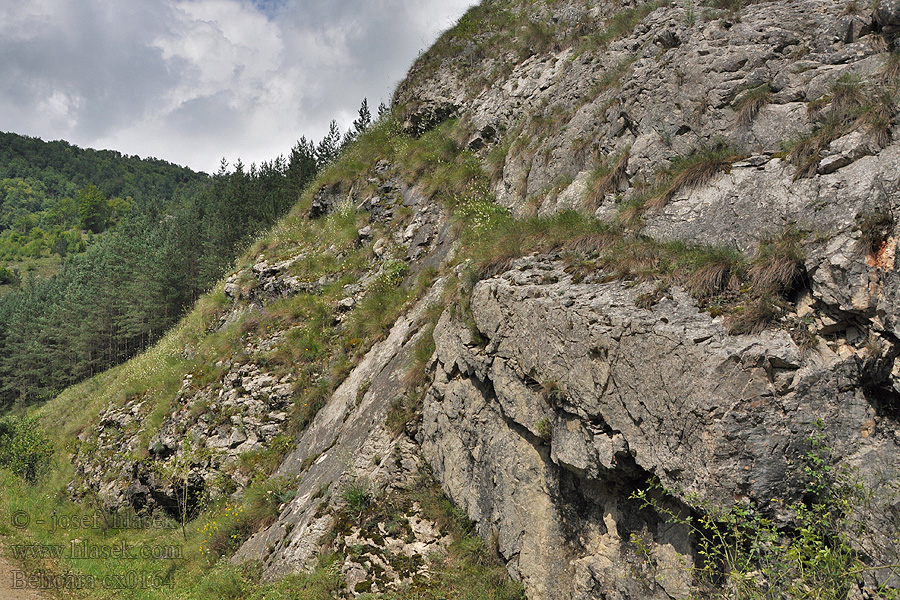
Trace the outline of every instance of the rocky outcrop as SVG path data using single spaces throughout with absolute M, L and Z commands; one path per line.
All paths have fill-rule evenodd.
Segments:
M 433 334 L 436 350 L 416 388 L 422 423 L 391 424 L 408 391 L 407 369 L 447 278 L 395 322 L 386 338 L 342 368 L 343 381 L 297 435 L 286 428 L 295 375 L 267 371 L 264 353 L 281 347 L 291 330 L 241 337 L 243 360 L 223 359 L 202 385 L 187 377 L 153 431 L 143 429 L 151 414 L 139 397 L 102 411 L 98 426 L 83 433 L 75 453 L 75 494 L 98 493 L 108 505 L 177 511 L 181 496 L 240 494 L 249 477 L 236 466 L 247 456 L 288 440 L 292 448 L 274 474 L 297 484 L 277 519 L 244 542 L 232 561 L 258 560 L 266 580 L 311 567 L 325 544 L 341 552 L 346 597 L 400 590 L 429 575 L 428 554 L 445 552 L 448 539 L 406 495 L 427 468 L 526 589 L 529 599 L 682 598 L 691 595 L 698 549 L 689 529 L 640 506 L 633 496 L 657 479 L 667 491 L 655 500 L 680 516 L 750 505 L 788 531 L 797 524 L 788 506 L 806 494 L 803 466 L 815 434 L 865 490 L 888 490 L 900 480 L 900 300 L 895 215 L 900 214 L 900 146 L 897 142 L 897 1 L 884 0 L 872 7 L 832 0 L 765 2 L 720 8 L 687 4 L 516 1 L 482 3 L 417 63 L 394 97 L 401 129 L 415 137 L 454 117 L 453 140 L 483 159 L 496 200 L 517 216 L 576 210 L 604 220 L 617 235 L 753 251 L 765 235 L 792 227 L 804 233 L 802 267 L 768 331 L 730 336 L 721 316 L 670 280 L 663 290 L 650 272 L 625 282 L 598 262 L 589 277 L 574 278 L 561 253 L 524 257 L 477 284 L 462 302 L 448 301 Z M 331 213 L 350 224 L 343 250 L 327 241 L 271 258 L 259 253 L 223 283 L 227 308 L 209 328 L 220 332 L 287 296 L 331 294 L 323 314 L 339 333 L 375 286 L 397 286 L 452 260 L 454 235 L 447 210 L 386 159 L 345 181 L 329 181 L 314 192 L 306 217 L 326 224 Z M 878 491 L 879 509 L 861 514 L 853 546 L 867 565 L 899 563 L 900 504 Z M 396 524 L 347 517 L 353 491 L 379 497 L 402 513 Z M 311 276 L 302 265 L 341 259 L 351 246 L 365 266 L 340 285 L 344 267 Z M 900 586 L 893 570 L 868 573 L 864 584 Z M 693 179 L 681 176 L 705 157 L 719 161 Z M 445 269 L 441 277 L 467 279 L 476 269 Z
M 395 105 L 411 116 L 423 105 L 454 104 L 458 109 L 472 148 L 491 158 L 498 201 L 519 213 L 556 211 L 567 208 L 609 211 L 618 199 L 627 200 L 674 159 L 725 141 L 745 156 L 772 157 L 822 124 L 822 115 L 808 109 L 814 101 L 826 105 L 836 81 L 898 83 L 882 79 L 891 57 L 883 42 L 891 27 L 885 24 L 879 34 L 871 23 L 890 22 L 893 4 L 883 2 L 874 13 L 869 8 L 846 9 L 845 3 L 828 0 L 806 0 L 788 3 L 770 2 L 747 5 L 737 13 L 676 3 L 650 10 L 641 4 L 627 8 L 572 2 L 554 3 L 554 14 L 541 14 L 541 7 L 512 5 L 504 15 L 514 24 L 552 23 L 564 47 L 530 55 L 522 61 L 504 55 L 483 36 L 452 40 L 466 49 L 446 58 L 439 67 L 427 69 L 429 54 L 419 61 L 395 94 Z M 818 171 L 825 174 L 840 170 L 867 155 L 878 154 L 882 146 L 863 130 L 863 139 L 836 139 L 820 157 Z M 627 153 L 627 183 L 597 199 L 586 198 L 588 183 L 596 168 Z M 574 33 L 589 23 L 614 40 L 591 47 Z M 646 15 L 631 31 L 616 29 L 615 14 Z M 799 194 L 798 203 L 817 203 L 815 192 Z M 447 48 L 439 45 L 432 52 L 437 55 Z M 706 210 L 706 215 L 720 215 L 718 210 Z
M 437 367 L 434 384 L 426 399 L 420 441 L 423 452 L 450 497 L 467 511 L 483 537 L 495 536 L 512 573 L 524 580 L 529 598 L 684 597 L 692 552 L 686 531 L 640 511 L 629 495 L 655 475 L 688 507 L 725 506 L 746 500 L 777 515 L 782 503 L 797 499 L 802 490 L 800 466 L 818 422 L 823 423 L 828 443 L 873 489 L 900 476 L 895 458 L 900 450 L 900 431 L 893 392 L 885 391 L 895 409 L 887 411 L 870 397 L 871 389 L 889 390 L 895 347 L 821 343 L 813 352 L 802 352 L 784 331 L 769 331 L 753 336 L 728 336 L 720 319 L 699 310 L 689 295 L 676 289 L 650 308 L 639 308 L 636 301 L 652 284 L 634 286 L 621 282 L 575 284 L 558 262 L 528 257 L 502 276 L 478 283 L 471 297 L 476 333 L 446 312 L 435 330 Z M 644 536 L 667 576 L 646 582 L 626 575 L 637 562 L 631 535 Z M 896 543 L 878 538 L 882 554 L 871 558 L 891 565 L 898 555 Z M 880 522 L 868 534 L 876 539 L 886 531 Z
M 291 377 L 276 377 L 253 364 L 224 364 L 221 384 L 197 386 L 189 373 L 185 379 L 161 425 L 149 428 L 149 405 L 134 400 L 121 407 L 109 406 L 101 413 L 97 427 L 81 434 L 73 457 L 77 478 L 69 486 L 69 492 L 77 498 L 96 493 L 107 508 L 114 510 L 128 508 L 138 511 L 162 510 L 177 518 L 194 515 L 203 501 L 229 495 L 244 488 L 254 474 L 240 467 L 239 460 L 244 455 L 259 452 L 278 443 L 290 443 L 288 421 L 294 391 Z
M 267 579 L 306 569 L 313 565 L 321 549 L 323 538 L 335 526 L 336 512 L 346 506 L 348 487 L 362 485 L 371 495 L 384 497 L 414 486 L 423 463 L 417 447 L 408 437 L 395 435 L 386 424 L 393 402 L 404 393 L 403 377 L 408 367 L 412 350 L 423 333 L 420 329 L 425 309 L 437 300 L 441 291 L 439 285 L 395 324 L 387 338 L 375 345 L 337 390 L 296 442 L 296 448 L 281 465 L 275 475 L 300 475 L 295 498 L 282 511 L 276 522 L 247 541 L 234 557 L 233 561 L 261 560 Z M 419 565 L 426 565 L 427 552 L 440 549 L 439 535 L 428 525 L 423 526 L 420 537 L 406 546 L 382 542 L 373 545 L 372 556 L 360 558 L 374 564 L 386 560 L 377 556 L 390 553 L 417 556 Z M 366 534 L 351 526 L 340 543 L 351 545 Z M 381 579 L 381 591 L 403 581 L 401 574 L 388 572 L 388 580 Z M 343 566 L 348 575 L 360 571 L 361 563 L 358 557 Z M 407 518 L 422 521 L 415 507 Z M 353 586 L 372 577 L 371 567 L 365 578 L 356 578 Z

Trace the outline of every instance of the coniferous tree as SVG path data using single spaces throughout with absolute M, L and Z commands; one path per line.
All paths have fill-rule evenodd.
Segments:
M 353 122 L 351 127 L 345 135 L 342 144 L 342 148 L 346 147 L 358 138 L 362 133 L 366 131 L 371 124 L 371 114 L 368 107 L 367 99 L 364 98 L 358 111 L 358 117 Z
M 357 137 L 365 131 L 366 131 L 371 124 L 371 115 L 366 98 L 364 98 L 358 112 L 358 118 L 353 123 L 353 131 Z
M 316 147 L 316 153 L 317 167 L 320 169 L 327 165 L 335 159 L 340 151 L 341 141 L 341 136 L 336 121 L 332 120 L 329 125 L 329 131 Z

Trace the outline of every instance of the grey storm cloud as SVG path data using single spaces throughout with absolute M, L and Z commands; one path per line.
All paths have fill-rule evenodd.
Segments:
M 33 0 L 0 8 L 0 130 L 53 139 L 65 139 L 81 146 L 116 149 L 126 153 L 154 156 L 207 171 L 215 170 L 222 157 L 247 163 L 271 159 L 287 151 L 302 134 L 314 140 L 323 136 L 331 119 L 348 128 L 364 96 L 374 109 L 380 101 L 389 102 L 391 92 L 417 55 L 462 15 L 475 0 Z

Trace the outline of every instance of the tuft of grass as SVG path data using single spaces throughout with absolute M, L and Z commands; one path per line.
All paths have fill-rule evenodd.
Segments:
M 750 282 L 754 291 L 761 296 L 769 294 L 784 295 L 794 290 L 804 272 L 805 253 L 802 243 L 807 235 L 794 224 L 789 224 L 779 231 L 764 235 L 758 243 L 757 248 L 749 269 Z
M 739 288 L 746 269 L 744 257 L 737 251 L 731 248 L 711 247 L 698 247 L 686 249 L 685 259 L 689 272 L 683 285 L 694 298 L 705 299 L 722 294 L 729 290 L 734 291 Z
M 858 128 L 865 130 L 874 144 L 881 148 L 885 147 L 891 142 L 893 131 L 893 117 L 896 111 L 894 96 L 886 90 L 878 90 L 873 93 L 869 102 L 860 108 L 860 112 L 855 124 Z
M 776 299 L 768 295 L 752 298 L 746 302 L 735 307 L 725 320 L 727 332 L 732 335 L 758 334 L 771 325 L 782 313 L 780 304 Z
M 627 180 L 626 169 L 631 149 L 627 149 L 616 156 L 610 157 L 592 172 L 585 200 L 586 206 L 591 210 L 596 210 L 601 204 L 604 197 L 608 194 L 616 192 Z
M 900 87 L 900 53 L 894 52 L 887 52 L 886 56 L 883 64 L 877 75 L 881 82 L 894 90 Z
M 545 399 L 552 405 L 556 404 L 565 399 L 566 393 L 563 385 L 555 380 L 546 380 L 541 382 L 540 389 Z
M 419 396 L 414 394 L 409 394 L 395 398 L 391 401 L 388 413 L 386 417 L 385 424 L 388 431 L 394 436 L 398 436 L 404 432 L 408 424 L 413 422 L 418 416 L 422 406 L 422 402 Z
M 893 231 L 895 223 L 893 215 L 887 210 L 877 210 L 858 216 L 856 224 L 854 228 L 860 232 L 860 236 L 856 244 L 858 250 L 863 253 L 870 255 L 876 254 Z
M 543 417 L 534 424 L 534 429 L 535 433 L 542 443 L 547 444 L 552 440 L 552 425 L 548 417 Z
M 764 235 L 759 241 L 753 258 L 748 269 L 748 281 L 750 297 L 736 307 L 726 319 L 726 327 L 729 333 L 734 335 L 759 333 L 779 319 L 785 310 L 786 301 L 803 283 L 805 275 L 804 263 L 805 255 L 803 244 L 806 234 L 793 224 L 789 224 L 778 231 Z
M 889 91 L 867 85 L 858 78 L 846 74 L 835 81 L 827 95 L 810 103 L 808 107 L 809 111 L 818 116 L 819 122 L 812 130 L 786 145 L 786 159 L 795 165 L 795 179 L 809 177 L 816 173 L 822 152 L 835 140 L 853 131 L 865 131 L 873 142 L 880 147 L 886 146 L 892 138 L 893 121 L 896 110 L 893 96 Z
M 421 385 L 425 384 L 428 377 L 427 366 L 433 355 L 436 347 L 433 335 L 434 328 L 434 324 L 428 324 L 413 348 L 410 365 L 403 378 L 404 385 L 409 389 L 414 390 Z
M 670 166 L 657 173 L 658 186 L 642 204 L 646 210 L 659 211 L 680 191 L 705 185 L 717 174 L 721 172 L 729 172 L 732 163 L 744 157 L 727 144 L 722 143 L 711 147 L 700 147 L 684 157 L 680 157 L 673 160 Z
M 737 111 L 737 121 L 740 126 L 748 127 L 761 109 L 770 102 L 771 96 L 771 85 L 767 82 L 761 85 L 745 91 L 737 97 L 732 107 Z
M 341 491 L 341 497 L 346 505 L 347 509 L 358 515 L 364 512 L 372 503 L 374 499 L 369 482 L 362 478 L 353 478 L 347 482 Z

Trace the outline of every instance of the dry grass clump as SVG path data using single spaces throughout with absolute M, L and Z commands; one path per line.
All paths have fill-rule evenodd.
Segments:
M 892 214 L 886 210 L 877 210 L 858 217 L 857 222 L 854 228 L 860 232 L 860 236 L 856 243 L 857 249 L 861 252 L 867 254 L 876 254 L 892 232 L 894 227 L 894 219 Z
M 616 242 L 619 236 L 614 231 L 601 231 L 597 232 L 592 232 L 571 238 L 562 244 L 562 249 L 566 251 L 581 254 L 595 256 L 604 252 Z
M 737 335 L 758 334 L 767 328 L 781 313 L 778 302 L 770 296 L 763 296 L 749 300 L 744 304 L 735 308 L 726 320 L 727 331 L 731 335 Z
M 675 159 L 669 167 L 657 174 L 658 187 L 644 202 L 644 208 L 648 210 L 659 211 L 681 190 L 699 187 L 708 183 L 717 173 L 729 171 L 732 163 L 742 158 L 732 147 L 726 144 L 719 144 L 711 148 L 701 147 L 687 156 Z
M 729 292 L 738 291 L 745 268 L 743 258 L 736 250 L 725 248 L 705 248 L 694 252 L 700 255 L 693 260 L 684 286 L 693 297 L 703 300 Z
M 761 296 L 767 294 L 777 294 L 782 295 L 794 289 L 804 270 L 805 253 L 801 243 L 806 235 L 793 224 L 789 224 L 778 232 L 765 235 L 759 241 L 749 272 L 750 281 L 754 291 Z
M 857 78 L 846 74 L 834 82 L 828 95 L 809 103 L 808 110 L 819 119 L 819 123 L 811 131 L 788 145 L 786 159 L 795 165 L 794 179 L 809 177 L 816 173 L 822 153 L 835 140 L 853 131 L 864 131 L 876 146 L 885 147 L 892 139 L 893 122 L 896 106 L 893 94 L 881 87 L 868 86 Z M 882 77 L 900 77 L 900 65 L 896 66 L 889 60 L 882 72 L 891 74 Z
M 770 84 L 767 82 L 759 86 L 748 90 L 735 101 L 734 107 L 737 112 L 737 120 L 738 124 L 745 127 L 749 125 L 763 107 L 770 102 L 772 94 Z
M 630 148 L 623 152 L 610 158 L 593 171 L 585 200 L 587 207 L 591 210 L 596 210 L 601 204 L 604 197 L 608 194 L 616 192 L 627 180 L 626 168 L 630 153 Z
M 893 52 L 888 52 L 886 58 L 882 67 L 878 73 L 878 77 L 882 83 L 895 89 L 900 86 L 900 54 Z
M 870 103 L 862 107 L 860 114 L 856 121 L 859 128 L 865 130 L 875 144 L 882 149 L 891 142 L 893 125 L 892 121 L 896 108 L 893 96 L 885 90 L 881 90 L 874 93 Z
M 750 298 L 741 305 L 736 307 L 726 320 L 726 326 L 730 334 L 759 333 L 783 314 L 786 300 L 802 283 L 805 272 L 804 266 L 805 254 L 803 246 L 805 234 L 793 224 L 789 224 L 777 232 L 765 235 L 760 240 L 753 258 L 747 272 Z

